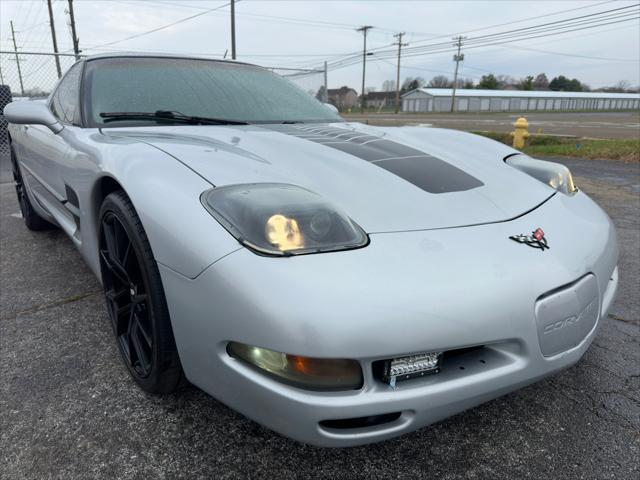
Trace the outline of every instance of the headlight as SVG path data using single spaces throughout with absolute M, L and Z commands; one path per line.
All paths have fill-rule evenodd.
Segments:
M 234 342 L 230 342 L 227 347 L 227 351 L 230 356 L 240 359 L 268 374 L 273 376 L 286 383 L 303 388 L 315 390 L 340 390 L 359 389 L 363 384 L 363 378 L 361 366 L 356 360 L 342 359 L 321 359 L 287 354 Z
M 316 194 L 303 188 L 287 184 L 265 183 L 224 186 L 212 189 L 203 193 L 201 199 L 204 206 L 239 242 L 251 249 L 260 253 L 280 256 L 350 249 L 365 246 L 368 242 L 368 238 L 364 231 L 343 213 Z
M 517 154 L 507 158 L 505 162 L 511 166 L 529 175 L 559 191 L 569 195 L 574 193 L 578 190 L 574 183 L 572 175 L 569 169 L 562 165 L 557 163 L 534 159 L 525 155 Z

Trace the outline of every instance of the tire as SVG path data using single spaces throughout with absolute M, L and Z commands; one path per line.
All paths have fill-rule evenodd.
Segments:
M 145 391 L 151 393 L 171 393 L 186 384 L 175 342 L 161 279 L 148 239 L 140 220 L 130 200 L 124 192 L 118 191 L 108 195 L 103 202 L 100 212 L 100 225 L 99 250 L 101 271 L 107 307 L 116 340 L 123 362 L 138 385 Z
M 13 145 L 10 145 L 10 157 L 12 168 L 13 179 L 14 179 L 17 198 L 19 203 L 24 222 L 28 229 L 34 231 L 39 231 L 55 229 L 57 227 L 43 218 L 35 211 L 27 193 Z

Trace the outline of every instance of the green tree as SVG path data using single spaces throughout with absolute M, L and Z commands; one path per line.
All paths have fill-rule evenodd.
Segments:
M 549 84 L 549 89 L 553 91 L 568 91 L 579 92 L 583 90 L 581 82 L 575 78 L 571 80 L 561 74 L 560 76 L 553 78 Z
M 403 82 L 401 90 L 404 92 L 412 91 L 425 85 L 425 80 L 421 77 L 417 77 L 413 78 L 408 76 Z
M 498 89 L 499 83 L 497 79 L 492 73 L 482 76 L 480 81 L 477 87 L 479 89 L 487 89 L 494 90 Z
M 518 89 L 521 90 L 526 90 L 528 91 L 533 90 L 534 85 L 534 77 L 532 76 L 527 76 L 527 77 L 520 79 L 519 83 L 518 84 Z

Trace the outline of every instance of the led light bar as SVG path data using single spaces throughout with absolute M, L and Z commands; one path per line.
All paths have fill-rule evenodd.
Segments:
M 383 380 L 388 383 L 391 387 L 395 387 L 396 382 L 427 375 L 439 373 L 442 352 L 431 352 L 426 353 L 396 358 L 385 362 Z

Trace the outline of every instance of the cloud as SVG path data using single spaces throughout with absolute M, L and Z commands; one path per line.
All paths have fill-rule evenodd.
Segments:
M 494 1 L 314 1 L 241 1 L 236 4 L 238 59 L 268 66 L 319 68 L 325 60 L 330 61 L 350 53 L 358 55 L 363 45 L 362 34 L 355 31 L 356 26 L 367 24 L 374 26 L 368 37 L 368 48 L 373 49 L 391 49 L 395 32 L 404 31 L 411 47 L 436 42 L 449 42 L 454 34 L 463 33 L 470 37 L 525 27 L 635 4 L 632 0 L 605 4 L 598 0 L 587 2 L 579 0 L 546 2 Z M 545 72 L 549 77 L 559 74 L 577 78 L 594 86 L 613 84 L 622 79 L 640 85 L 640 70 L 637 62 L 619 62 L 573 57 L 519 49 L 518 46 L 584 56 L 636 59 L 640 56 L 640 29 L 637 21 L 556 36 L 522 41 L 514 45 L 464 49 L 465 61 L 461 70 L 463 76 L 479 78 L 483 73 L 490 72 L 518 77 Z M 114 0 L 110 1 L 79 1 L 74 3 L 81 48 L 104 44 L 153 29 L 210 8 L 225 5 L 226 1 L 167 1 Z M 156 32 L 106 47 L 112 49 L 181 52 L 221 55 L 230 48 L 230 27 L 228 7 Z M 452 77 L 454 64 L 450 52 L 403 58 L 402 77 L 419 75 L 428 79 L 442 72 Z M 3 0 L 0 5 L 3 50 L 10 46 L 5 39 L 9 20 L 13 19 L 20 28 L 28 27 L 36 16 L 27 17 L 26 2 Z M 395 57 L 377 61 L 375 55 L 369 58 L 366 84 L 380 87 L 384 80 L 395 79 Z M 358 64 L 328 72 L 330 86 L 350 85 L 359 90 L 362 66 Z M 65 2 L 54 2 L 60 49 L 71 49 L 71 43 L 66 27 Z M 49 38 L 43 35 L 34 50 L 51 50 Z M 43 2 L 33 2 L 32 9 L 47 9 Z M 559 15 L 550 15 L 556 11 L 575 9 Z M 488 30 L 482 28 L 500 24 Z

